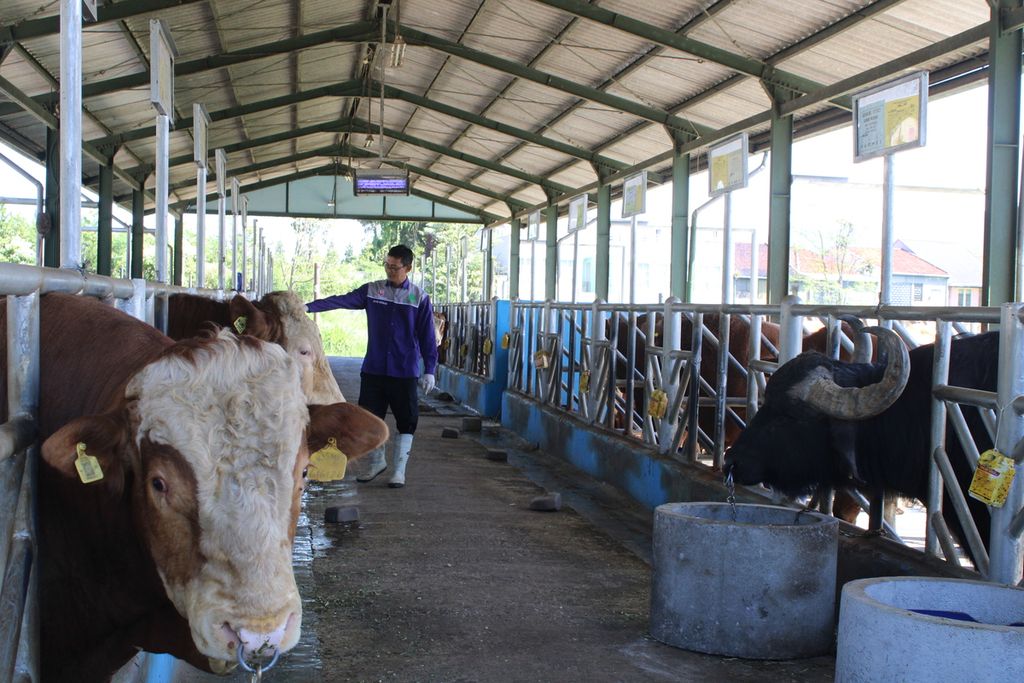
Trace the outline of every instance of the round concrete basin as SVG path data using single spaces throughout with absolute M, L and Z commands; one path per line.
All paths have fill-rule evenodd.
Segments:
M 786 659 L 814 656 L 831 651 L 834 635 L 838 520 L 824 515 L 775 506 L 740 504 L 733 507 L 726 503 L 668 503 L 655 509 L 653 544 L 653 568 L 650 630 L 655 639 L 674 646 L 706 653 L 756 659 Z
M 927 682 L 948 681 L 1024 681 L 1024 589 L 978 581 L 924 577 L 884 577 L 852 581 L 842 588 L 836 663 L 836 681 L 846 683 L 881 681 Z

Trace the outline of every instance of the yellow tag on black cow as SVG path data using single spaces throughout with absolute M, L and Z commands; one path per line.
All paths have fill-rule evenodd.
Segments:
M 463 357 L 464 356 L 468 355 L 469 345 L 464 343 L 460 348 L 460 353 Z
M 238 334 L 243 334 L 247 326 L 247 316 L 238 316 L 233 322 L 233 326 Z
M 1006 500 L 1010 486 L 1015 475 L 1015 465 L 1013 460 L 993 449 L 989 449 L 980 455 L 977 468 L 969 489 L 970 496 L 994 507 L 1002 507 Z
M 76 444 L 76 456 L 75 465 L 81 481 L 86 484 L 101 480 L 104 476 L 100 465 L 98 459 L 86 453 L 86 444 L 80 442 Z
M 650 397 L 648 408 L 648 412 L 651 417 L 658 418 L 663 418 L 667 411 L 667 393 L 661 390 L 655 390 Z
M 551 357 L 549 352 L 541 350 L 534 353 L 533 358 L 534 366 L 538 369 L 545 369 L 549 367 Z
M 501 340 L 501 349 L 509 349 L 510 347 L 511 336 L 510 333 L 504 333 Z
M 588 392 L 590 387 L 590 371 L 582 371 L 580 375 L 579 382 L 579 391 L 582 393 Z
M 491 354 L 493 350 L 493 344 L 492 339 L 488 338 L 483 341 L 483 354 Z
M 347 465 L 347 456 L 337 448 L 336 440 L 332 437 L 328 439 L 327 445 L 311 455 L 308 470 L 308 480 L 324 482 L 341 480 L 345 476 Z

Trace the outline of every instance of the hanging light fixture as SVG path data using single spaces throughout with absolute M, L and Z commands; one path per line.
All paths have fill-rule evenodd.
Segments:
M 374 136 L 371 134 L 369 134 L 366 139 L 364 143 L 364 148 L 368 149 L 372 147 L 374 143 Z
M 406 43 L 401 35 L 396 35 L 395 39 L 391 47 L 390 60 L 389 64 L 391 68 L 401 68 L 403 61 L 406 47 Z

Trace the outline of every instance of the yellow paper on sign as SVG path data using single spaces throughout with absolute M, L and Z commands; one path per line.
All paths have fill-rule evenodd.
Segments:
M 247 326 L 247 316 L 238 316 L 233 322 L 233 326 L 238 334 L 242 334 L 245 330 Z
M 507 349 L 510 347 L 510 343 L 511 337 L 509 333 L 505 333 L 502 337 L 501 342 L 501 349 Z
M 1015 468 L 1014 461 L 991 448 L 980 455 L 978 465 L 969 489 L 969 494 L 974 498 L 994 507 L 1002 507 L 1006 500 L 1010 486 L 1015 475 Z
M 103 473 L 100 465 L 98 459 L 86 453 L 86 444 L 80 442 L 76 444 L 76 452 L 77 456 L 75 462 L 76 469 L 82 482 L 87 484 L 103 479 Z
M 332 437 L 325 446 L 311 455 L 308 471 L 308 480 L 325 482 L 340 480 L 344 478 L 347 466 L 347 456 L 337 448 L 336 440 Z
M 649 400 L 648 411 L 651 416 L 659 419 L 665 416 L 667 409 L 667 393 L 661 390 L 655 390 L 651 395 Z

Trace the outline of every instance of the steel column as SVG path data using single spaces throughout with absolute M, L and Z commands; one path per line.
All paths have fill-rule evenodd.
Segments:
M 598 188 L 597 195 L 596 247 L 595 272 L 595 292 L 597 298 L 607 301 L 609 292 L 610 246 L 610 225 L 611 185 L 603 184 Z M 631 253 L 631 260 L 635 265 L 635 253 Z
M 790 223 L 793 125 L 792 116 L 773 116 L 770 134 L 771 142 L 770 195 L 766 302 L 772 304 L 780 304 L 789 293 Z
M 689 233 L 688 219 L 689 203 L 690 155 L 677 153 L 673 155 L 672 174 L 671 261 L 670 288 L 671 295 L 686 303 L 687 282 L 690 276 L 688 272 L 689 252 L 691 246 L 688 241 Z
M 106 166 L 101 165 L 99 169 L 99 189 L 97 240 L 97 251 L 96 272 L 101 275 L 112 275 L 112 217 L 113 195 L 113 164 L 112 159 L 110 164 Z

